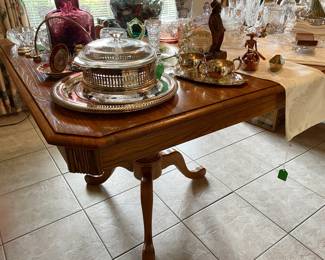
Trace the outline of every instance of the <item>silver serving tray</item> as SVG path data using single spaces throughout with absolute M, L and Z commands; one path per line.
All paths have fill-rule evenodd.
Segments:
M 142 110 L 158 105 L 172 98 L 176 94 L 178 87 L 177 83 L 174 78 L 168 75 L 164 74 L 156 86 L 149 90 L 144 92 L 138 91 L 140 92 L 127 93 L 124 95 L 120 94 L 116 95 L 116 94 L 91 93 L 85 86 L 82 80 L 82 73 L 78 73 L 63 79 L 55 85 L 51 93 L 54 102 L 63 107 L 72 110 L 81 112 L 96 113 L 124 113 Z
M 175 75 L 180 78 L 196 82 L 208 84 L 217 86 L 228 87 L 240 86 L 246 83 L 248 81 L 240 74 L 235 72 L 223 77 L 219 79 L 214 78 L 201 74 L 197 71 L 193 69 L 188 69 L 184 70 L 182 69 L 178 69 L 175 71 Z

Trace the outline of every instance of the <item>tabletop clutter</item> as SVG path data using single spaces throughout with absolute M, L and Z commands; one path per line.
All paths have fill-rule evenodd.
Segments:
M 274 2 L 255 0 L 219 2 L 215 0 L 204 3 L 202 15 L 190 18 L 192 1 L 177 1 L 177 18 L 166 21 L 159 18 L 163 5 L 161 0 L 131 1 L 111 1 L 111 8 L 116 19 L 99 19 L 96 27 L 91 14 L 79 8 L 78 0 L 55 0 L 56 9 L 48 13 L 38 28 L 24 28 L 8 30 L 7 36 L 17 47 L 18 54 L 34 60 L 37 65 L 37 70 L 47 76 L 48 80 L 66 77 L 56 84 L 52 92 L 53 101 L 66 108 L 82 112 L 101 113 L 117 113 L 137 111 L 161 104 L 177 94 L 177 84 L 176 77 L 200 83 L 202 87 L 220 87 L 224 88 L 245 87 L 247 82 L 247 75 L 272 80 L 282 85 L 286 91 L 286 117 L 287 137 L 290 139 L 305 129 L 325 120 L 325 106 L 313 106 L 319 109 L 308 113 L 314 113 L 314 118 L 301 113 L 297 117 L 294 102 L 305 87 L 313 90 L 308 92 L 313 102 L 322 102 L 312 95 L 322 93 L 325 98 L 325 76 L 320 72 L 312 68 L 296 64 L 325 65 L 325 13 L 319 0 L 312 0 L 308 5 L 305 0 L 295 1 L 285 0 Z M 293 78 L 285 80 L 289 76 Z

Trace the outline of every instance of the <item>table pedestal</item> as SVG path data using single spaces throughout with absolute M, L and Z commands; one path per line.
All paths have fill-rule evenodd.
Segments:
M 204 168 L 199 168 L 193 171 L 188 170 L 183 157 L 179 151 L 171 150 L 166 152 L 162 152 L 136 161 L 132 163 L 127 167 L 123 166 L 134 173 L 135 177 L 141 181 L 141 201 L 144 225 L 144 243 L 142 253 L 142 260 L 155 260 L 155 254 L 152 236 L 152 222 L 153 200 L 153 181 L 161 176 L 162 170 L 174 164 L 184 176 L 191 179 L 195 179 L 204 178 L 206 171 Z M 112 174 L 114 169 L 106 170 L 101 176 L 85 175 L 85 181 L 90 185 L 99 185 L 107 180 Z

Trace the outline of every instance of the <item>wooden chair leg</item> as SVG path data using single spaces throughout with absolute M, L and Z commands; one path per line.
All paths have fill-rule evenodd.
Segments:
M 162 162 L 162 169 L 163 169 L 171 165 L 175 165 L 180 172 L 185 176 L 188 178 L 193 179 L 199 179 L 204 177 L 206 173 L 206 169 L 201 167 L 200 167 L 193 171 L 190 171 L 187 167 L 183 157 L 181 153 L 175 150 L 168 150 L 170 151 L 160 153 Z
M 114 170 L 114 167 L 113 169 L 107 170 L 101 175 L 96 176 L 94 175 L 85 175 L 85 180 L 88 185 L 99 185 L 103 183 L 113 174 Z

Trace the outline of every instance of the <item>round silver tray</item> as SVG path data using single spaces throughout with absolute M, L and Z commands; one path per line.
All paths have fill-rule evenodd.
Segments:
M 241 74 L 235 73 L 235 72 L 223 77 L 219 79 L 218 79 L 200 74 L 197 70 L 191 69 L 184 70 L 180 68 L 175 71 L 175 75 L 180 78 L 196 82 L 208 84 L 217 86 L 228 87 L 240 86 L 246 83 L 248 81 Z
M 166 74 L 163 75 L 160 81 L 150 90 L 142 92 L 131 92 L 123 94 L 104 94 L 92 92 L 88 90 L 82 80 L 82 73 L 77 73 L 63 79 L 55 85 L 52 91 L 52 98 L 55 103 L 65 108 L 81 112 L 96 113 L 121 113 L 132 112 L 146 109 L 160 104 L 170 99 L 176 94 L 178 87 L 176 80 L 172 77 Z

